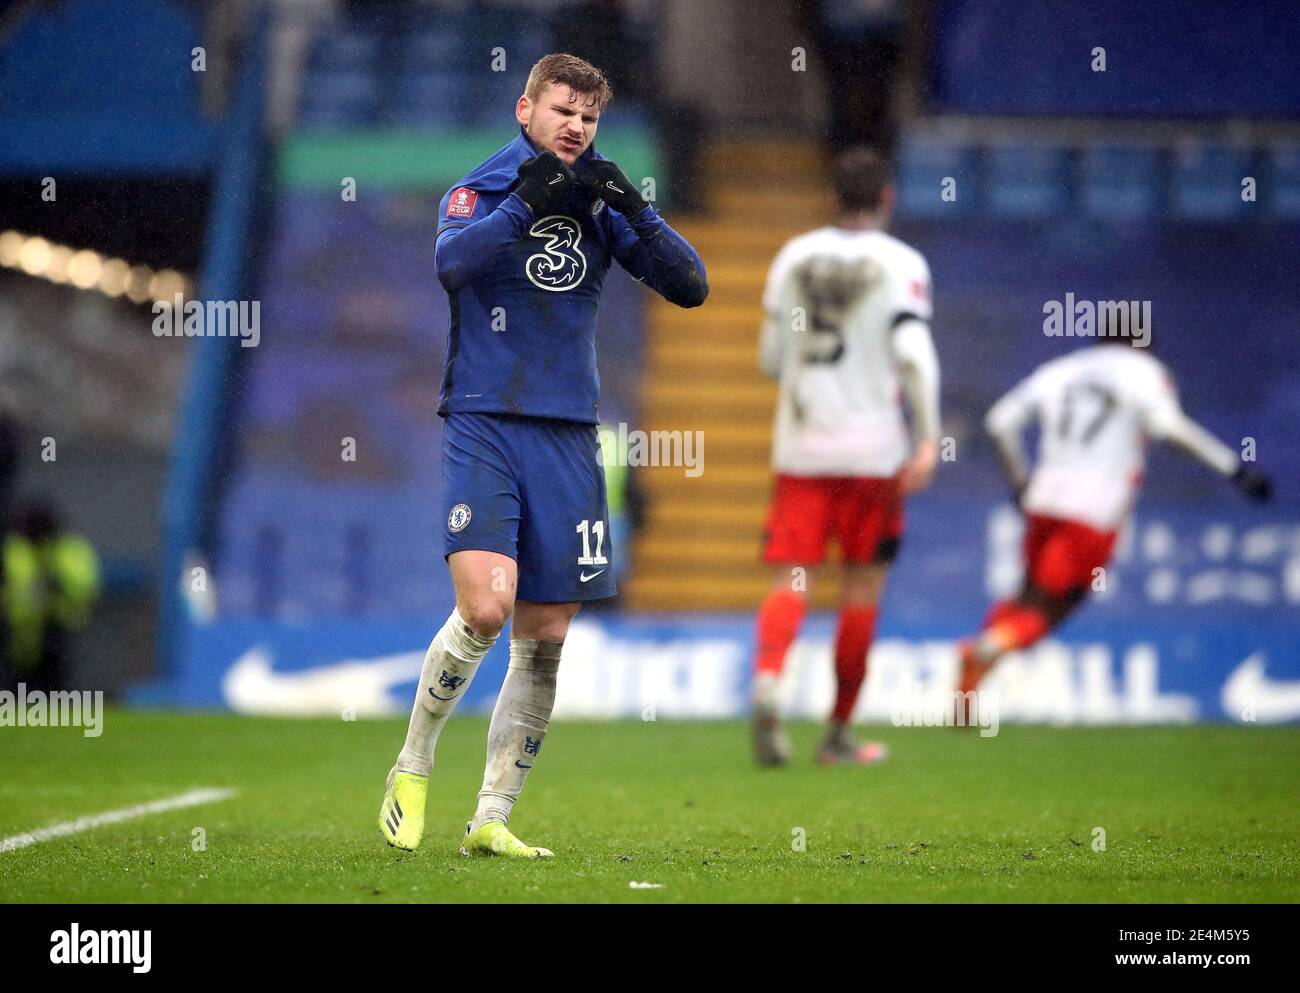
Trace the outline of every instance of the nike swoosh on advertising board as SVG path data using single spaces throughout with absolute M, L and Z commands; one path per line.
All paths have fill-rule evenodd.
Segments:
M 263 645 L 257 645 L 245 652 L 224 674 L 221 688 L 224 701 L 235 711 L 248 714 L 315 715 L 339 716 L 346 707 L 357 717 L 382 716 L 403 712 L 405 708 L 388 696 L 393 686 L 419 680 L 425 652 L 417 651 L 364 659 L 350 659 L 291 672 L 275 671 L 271 654 Z
M 1288 681 L 1270 680 L 1266 674 L 1265 654 L 1258 650 L 1249 656 L 1236 667 L 1224 682 L 1220 699 L 1225 714 L 1234 720 L 1245 723 L 1251 722 L 1247 714 L 1253 714 L 1254 721 L 1260 723 L 1279 723 L 1300 717 L 1300 681 L 1292 680 Z

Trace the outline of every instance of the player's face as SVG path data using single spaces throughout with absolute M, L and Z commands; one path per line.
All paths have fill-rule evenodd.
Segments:
M 565 85 L 548 84 L 535 102 L 521 95 L 516 108 L 517 119 L 535 146 L 542 151 L 552 151 L 565 163 L 571 165 L 590 147 L 596 133 L 600 111 L 590 95 L 575 92 Z

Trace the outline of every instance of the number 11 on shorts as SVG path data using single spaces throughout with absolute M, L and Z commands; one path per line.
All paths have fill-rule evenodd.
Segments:
M 608 558 L 603 555 L 602 550 L 606 523 L 602 520 L 593 521 L 583 520 L 576 527 L 576 532 L 582 536 L 583 553 L 578 559 L 578 565 L 608 565 Z M 595 536 L 596 544 L 595 555 L 591 555 L 590 538 L 593 534 Z

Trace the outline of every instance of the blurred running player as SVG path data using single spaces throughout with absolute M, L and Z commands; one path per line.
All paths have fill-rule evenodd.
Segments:
M 960 643 L 962 694 L 974 691 L 985 674 L 1004 654 L 1028 647 L 1056 628 L 1085 598 L 1097 574 L 1109 563 L 1119 530 L 1137 498 L 1143 478 L 1147 439 L 1166 441 L 1233 481 L 1251 499 L 1268 500 L 1272 489 L 1269 480 L 1240 462 L 1237 454 L 1182 413 L 1171 374 L 1146 348 L 1151 336 L 1129 334 L 1125 324 L 1113 320 L 1093 345 L 1047 362 L 998 401 L 984 420 L 1017 499 L 1026 516 L 1024 581 L 1018 596 L 993 605 L 979 634 Z M 1022 443 L 1023 430 L 1035 419 L 1040 428 L 1037 464 L 1029 470 Z
M 849 722 L 863 682 L 883 585 L 903 534 L 903 497 L 928 485 L 937 461 L 939 369 L 929 330 L 931 311 L 929 268 L 920 253 L 884 231 L 895 199 L 886 164 L 875 152 L 859 148 L 844 153 L 833 166 L 838 215 L 835 223 L 794 238 L 779 252 L 768 275 L 759 365 L 781 385 L 774 427 L 774 490 L 767 521 L 764 558 L 772 567 L 772 585 L 758 611 L 753 746 L 759 765 L 784 765 L 791 750 L 778 718 L 776 687 L 786 656 L 807 610 L 809 571 L 823 562 L 829 540 L 838 542 L 841 558 L 841 599 L 835 643 L 836 698 L 816 759 L 823 764 L 876 762 L 884 757 L 883 745 L 855 743 Z M 900 402 L 900 385 L 912 414 L 913 444 Z
M 461 853 L 549 858 L 551 851 L 522 844 L 506 826 L 547 734 L 563 640 L 580 603 L 616 593 L 597 411 L 596 314 L 605 273 L 613 260 L 668 300 L 683 307 L 701 306 L 709 290 L 702 261 L 614 163 L 597 154 L 592 143 L 612 91 L 601 71 L 574 56 L 553 53 L 535 64 L 515 108 L 520 134 L 452 188 L 441 203 L 435 262 L 439 279 L 450 296 L 450 324 L 438 411 L 446 418 L 443 437 L 444 548 L 456 591 L 456 607 L 428 648 L 404 746 L 388 778 L 379 826 L 390 845 L 409 850 L 418 846 L 424 829 L 426 792 L 437 736 L 512 613 L 509 667 L 490 720 L 485 777 Z

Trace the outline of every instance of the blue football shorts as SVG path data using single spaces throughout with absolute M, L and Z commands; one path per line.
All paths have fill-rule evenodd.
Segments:
M 517 599 L 535 602 L 574 602 L 609 598 L 617 594 L 604 471 L 596 425 L 579 422 L 499 414 L 458 412 L 447 415 L 443 432 L 442 482 L 443 486 L 444 557 L 461 550 L 488 550 L 511 557 L 518 564 Z

